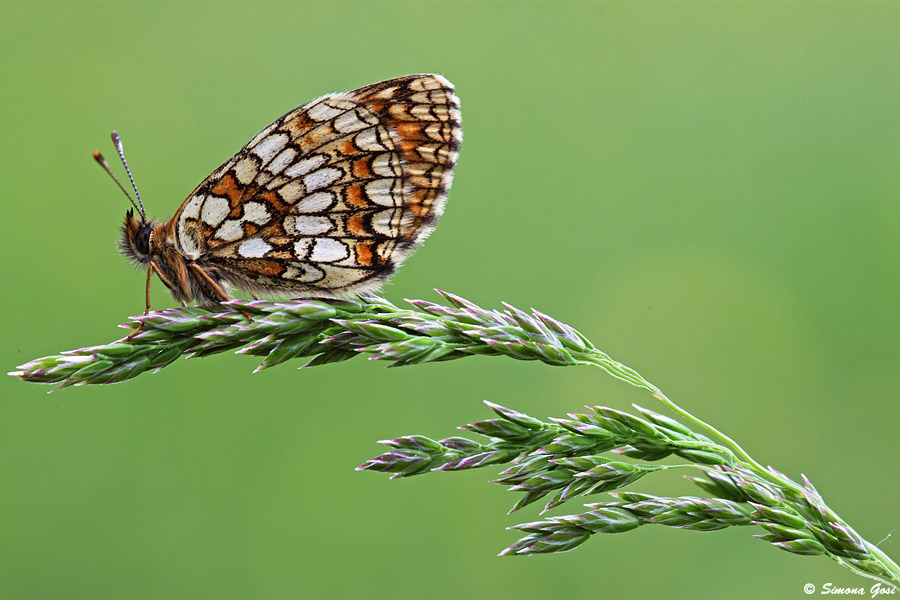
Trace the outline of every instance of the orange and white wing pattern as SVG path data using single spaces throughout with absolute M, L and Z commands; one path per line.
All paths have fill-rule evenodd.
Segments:
M 451 83 L 439 75 L 417 74 L 383 81 L 350 92 L 326 95 L 300 107 L 269 125 L 194 190 L 173 218 L 176 246 L 185 257 L 214 275 L 248 291 L 330 295 L 359 293 L 376 290 L 432 230 L 443 211 L 462 137 L 459 104 Z

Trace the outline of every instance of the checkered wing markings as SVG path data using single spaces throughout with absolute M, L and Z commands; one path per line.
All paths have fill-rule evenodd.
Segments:
M 178 212 L 178 238 L 184 252 L 200 262 L 218 267 L 225 278 L 241 287 L 287 292 L 308 290 L 346 292 L 371 290 L 378 286 L 432 230 L 443 209 L 461 139 L 458 101 L 449 82 L 436 75 L 414 75 L 377 83 L 351 92 L 326 96 L 298 108 L 270 125 L 198 187 Z

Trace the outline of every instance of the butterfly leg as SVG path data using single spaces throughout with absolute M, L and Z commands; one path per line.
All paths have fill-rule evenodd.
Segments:
M 151 260 L 148 266 L 145 291 L 146 306 L 143 314 L 146 315 L 150 312 L 151 305 L 150 286 L 153 272 L 155 271 L 165 285 L 171 289 L 174 285 L 161 270 L 155 261 Z M 124 339 L 129 340 L 140 332 L 144 324 L 142 323 Z M 186 305 L 183 301 L 181 305 Z
M 145 292 L 146 306 L 143 314 L 146 315 L 150 312 L 151 305 L 150 286 L 153 269 L 153 263 L 151 260 L 151 266 L 148 266 L 147 272 Z M 139 323 L 139 325 L 127 336 L 124 339 L 128 341 L 140 332 L 143 326 L 143 323 Z
M 219 295 L 221 301 L 228 301 L 229 298 L 218 284 L 199 266 L 194 263 L 189 263 L 189 268 L 211 286 L 214 291 Z M 252 315 L 242 309 L 237 308 L 237 310 L 247 317 L 248 321 L 252 319 Z
M 147 272 L 145 292 L 145 297 L 146 303 L 145 310 L 143 314 L 146 315 L 149 313 L 151 306 L 151 298 L 150 291 L 151 279 L 153 271 L 152 266 L 148 266 Z M 151 260 L 151 265 L 153 264 Z
M 147 285 L 146 293 L 147 301 L 147 306 L 144 314 L 148 314 L 150 307 L 150 282 L 151 278 L 150 273 L 154 270 L 166 286 L 171 289 L 175 286 L 161 270 L 155 261 L 151 260 L 148 270 Z

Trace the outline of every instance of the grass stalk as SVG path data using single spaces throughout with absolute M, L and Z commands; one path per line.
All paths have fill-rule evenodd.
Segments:
M 521 494 L 511 512 L 543 499 L 545 513 L 574 498 L 607 492 L 614 500 L 588 504 L 586 512 L 547 518 L 510 527 L 525 535 L 501 553 L 511 556 L 569 551 L 599 533 L 621 533 L 648 524 L 708 532 L 734 526 L 757 528 L 756 537 L 794 554 L 827 556 L 853 572 L 897 589 L 900 584 L 900 567 L 875 545 L 866 541 L 830 509 L 808 479 L 798 482 L 773 468 L 760 465 L 734 440 L 677 405 L 636 371 L 605 354 L 574 328 L 538 311 L 526 312 L 504 303 L 504 310 L 487 310 L 453 294 L 438 291 L 447 304 L 410 299 L 411 309 L 400 308 L 377 295 L 353 300 L 329 299 L 282 302 L 232 300 L 213 312 L 193 307 L 162 310 L 133 318 L 125 326 L 132 334 L 109 344 L 87 347 L 29 361 L 9 374 L 28 382 L 55 384 L 55 388 L 116 383 L 165 368 L 181 356 L 196 358 L 228 351 L 262 357 L 257 372 L 298 358 L 308 367 L 343 361 L 361 355 L 399 366 L 479 356 L 502 356 L 560 366 L 591 365 L 646 391 L 699 431 L 661 414 L 636 406 L 634 414 L 601 406 L 543 421 L 497 404 L 487 403 L 496 417 L 460 427 L 483 441 L 459 436 L 436 440 L 419 434 L 381 441 L 390 450 L 363 463 L 357 469 L 388 473 L 395 477 L 505 465 L 495 482 Z M 699 476 L 687 477 L 710 497 L 667 497 L 623 491 L 627 485 L 673 467 L 699 469 Z M 682 461 L 678 464 L 657 464 L 673 455 Z

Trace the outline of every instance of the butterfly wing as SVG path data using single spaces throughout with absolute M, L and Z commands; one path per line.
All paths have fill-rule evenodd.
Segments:
M 376 290 L 433 229 L 444 208 L 462 138 L 459 105 L 452 84 L 439 75 L 419 74 L 383 81 L 350 92 L 327 95 L 302 106 L 269 125 L 209 177 L 185 200 L 175 217 L 175 241 L 183 255 L 216 276 L 249 291 L 342 295 Z

